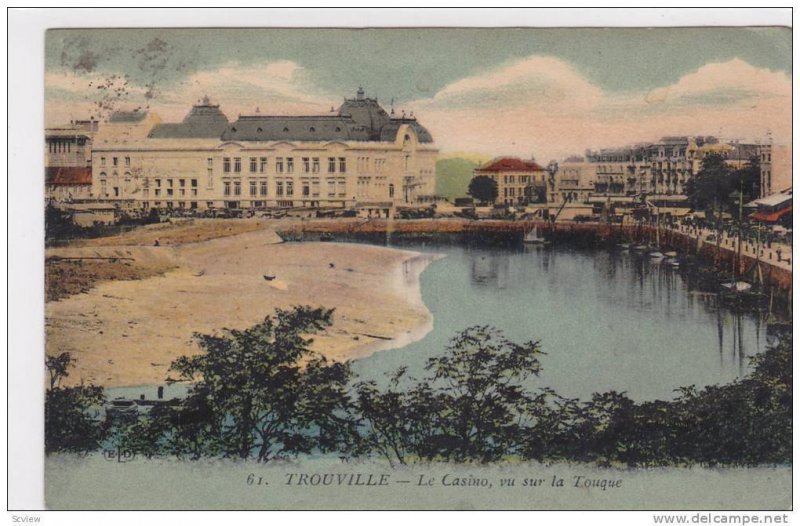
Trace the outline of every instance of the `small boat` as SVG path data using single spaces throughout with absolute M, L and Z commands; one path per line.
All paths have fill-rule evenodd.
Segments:
M 679 254 L 675 251 L 666 251 L 668 252 L 664 252 L 664 256 L 671 258 L 676 258 L 678 255 Z
M 727 290 L 733 292 L 747 292 L 752 288 L 752 284 L 742 281 L 732 281 L 730 282 L 722 283 L 722 287 Z
M 539 236 L 538 230 L 535 226 L 534 228 L 527 232 L 526 233 L 523 239 L 523 243 L 529 244 L 544 245 L 549 243 L 543 236 Z
M 627 250 L 630 249 L 631 245 L 630 243 L 620 243 L 622 244 L 618 244 L 618 247 L 623 250 Z
M 670 257 L 663 262 L 670 267 L 675 268 L 681 267 L 680 266 L 680 262 L 677 258 L 673 257 Z
M 659 260 L 664 258 L 664 254 L 658 251 L 654 251 L 649 254 L 649 256 L 651 259 L 655 259 Z
M 649 249 L 648 248 L 646 245 L 636 245 L 638 246 L 634 246 L 633 249 L 638 252 L 643 252 Z

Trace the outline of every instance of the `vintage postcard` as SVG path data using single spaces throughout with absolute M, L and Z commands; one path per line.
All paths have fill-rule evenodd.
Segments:
M 788 27 L 556 28 L 110 28 L 51 28 L 46 32 L 44 105 L 45 347 L 41 352 L 44 400 L 45 503 L 50 510 L 361 510 L 756 510 L 778 523 L 792 504 L 792 31 Z

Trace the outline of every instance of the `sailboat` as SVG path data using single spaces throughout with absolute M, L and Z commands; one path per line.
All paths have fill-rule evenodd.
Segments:
M 656 260 L 660 260 L 664 258 L 664 254 L 659 251 L 660 247 L 660 215 L 657 210 L 656 223 L 656 243 L 655 248 L 657 249 L 649 254 L 650 258 Z
M 725 290 L 734 293 L 740 293 L 747 292 L 753 287 L 750 283 L 737 279 L 737 268 L 741 263 L 742 235 L 741 227 L 742 209 L 743 194 L 740 187 L 739 206 L 739 221 L 738 244 L 736 253 L 734 258 L 732 258 L 732 266 L 731 281 L 722 283 L 721 285 Z
M 527 231 L 522 241 L 527 244 L 544 245 L 549 243 L 544 237 L 539 235 L 538 230 L 535 225 L 531 230 Z

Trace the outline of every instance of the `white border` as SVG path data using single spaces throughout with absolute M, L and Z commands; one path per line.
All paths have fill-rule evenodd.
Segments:
M 42 418 L 44 374 L 42 365 L 43 335 L 43 187 L 40 175 L 43 171 L 44 30 L 53 27 L 279 27 L 509 27 L 754 26 L 792 26 L 791 8 L 754 9 L 688 8 L 652 9 L 609 8 L 551 9 L 393 9 L 361 8 L 333 9 L 157 9 L 149 7 L 116 9 L 15 9 L 8 12 L 8 196 L 8 236 L 6 249 L 8 309 L 8 338 L 9 440 L 8 445 L 9 507 L 16 509 L 41 509 L 43 505 L 43 441 Z M 560 512 L 536 515 L 535 521 L 545 523 L 578 521 L 605 524 L 633 524 L 652 523 L 651 514 L 630 512 L 594 514 Z M 82 514 L 46 512 L 43 522 L 117 523 L 133 524 L 137 516 L 103 513 Z M 251 513 L 214 514 L 207 521 L 264 522 L 260 515 Z M 159 513 L 146 515 L 149 522 L 160 523 L 197 519 L 201 517 Z M 333 518 L 350 523 L 377 520 L 373 513 L 338 514 Z M 295 513 L 270 519 L 320 520 L 320 515 Z M 531 515 L 503 513 L 503 521 L 531 520 Z M 456 520 L 485 521 L 485 515 L 461 516 Z M 413 517 L 400 514 L 389 521 Z M 436 515 L 432 519 L 453 518 Z

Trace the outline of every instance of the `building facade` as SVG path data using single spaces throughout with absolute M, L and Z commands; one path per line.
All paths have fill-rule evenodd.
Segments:
M 643 143 L 620 148 L 586 151 L 586 162 L 595 165 L 595 194 L 607 196 L 631 196 L 644 194 L 657 197 L 663 197 L 684 195 L 687 181 L 700 171 L 704 157 L 712 153 L 721 155 L 727 164 L 735 168 L 742 167 L 758 154 L 758 147 L 754 144 L 748 144 L 737 142 L 720 142 L 717 138 L 710 136 L 680 137 L 665 137 L 654 143 Z
M 45 161 L 45 196 L 48 201 L 65 202 L 90 199 L 92 195 L 91 155 L 93 138 L 97 130 L 98 122 L 94 120 L 73 121 L 67 125 L 45 129 L 46 152 Z
M 586 202 L 595 191 L 596 166 L 579 158 L 569 158 L 558 164 L 553 179 L 553 183 L 548 190 L 548 201 L 552 203 L 561 203 L 565 202 L 578 203 Z
M 473 177 L 484 176 L 489 177 L 497 183 L 498 197 L 495 203 L 501 203 L 507 205 L 523 205 L 537 201 L 546 196 L 547 180 L 547 170 L 532 160 L 524 160 L 514 157 L 498 157 L 473 170 Z
M 792 188 L 792 150 L 790 145 L 781 145 L 765 144 L 758 147 L 758 153 L 760 164 L 760 197 L 764 197 L 781 192 Z
M 346 99 L 338 111 L 318 116 L 271 116 L 258 114 L 242 116 L 232 123 L 218 107 L 206 99 L 196 104 L 181 123 L 164 123 L 144 115 L 119 119 L 101 127 L 92 155 L 92 192 L 100 199 L 125 202 L 141 208 L 176 209 L 237 209 L 279 207 L 371 207 L 382 209 L 413 204 L 434 193 L 437 150 L 429 132 L 414 118 L 396 118 L 388 114 L 375 99 L 365 97 L 360 88 L 355 99 Z

